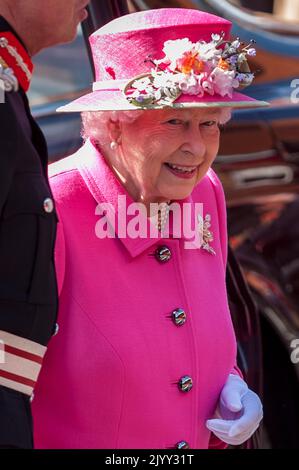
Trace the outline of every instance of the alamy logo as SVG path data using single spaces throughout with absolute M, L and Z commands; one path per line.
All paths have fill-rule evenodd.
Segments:
M 295 339 L 291 341 L 290 346 L 293 350 L 294 349 L 291 354 L 291 359 L 292 363 L 296 364 L 299 363 L 299 339 Z
M 291 92 L 290 99 L 292 103 L 297 104 L 299 103 L 299 79 L 293 79 L 291 82 L 290 87 L 295 89 Z
M 184 246 L 187 249 L 195 249 L 202 248 L 215 256 L 216 253 L 212 245 L 214 240 L 213 235 L 213 224 L 210 213 L 203 214 L 203 204 L 185 202 L 181 204 L 174 202 L 168 204 L 166 215 L 162 216 L 163 208 L 162 204 L 154 203 L 150 204 L 150 214 L 148 214 L 146 206 L 142 203 L 133 202 L 127 205 L 126 195 L 119 195 L 116 209 L 111 203 L 99 203 L 94 214 L 100 217 L 96 224 L 95 229 L 96 236 L 101 239 L 106 238 L 115 238 L 117 233 L 117 238 L 158 238 L 161 236 L 168 238 L 170 235 L 179 238 L 183 237 L 185 239 Z M 163 220 L 159 222 L 159 214 Z

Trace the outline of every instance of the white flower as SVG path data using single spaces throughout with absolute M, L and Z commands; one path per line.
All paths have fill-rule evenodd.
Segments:
M 239 48 L 241 43 L 239 43 L 241 42 L 237 39 L 233 41 L 230 46 L 231 47 L 235 49 L 238 49 Z
M 169 40 L 164 43 L 163 51 L 165 55 L 171 62 L 175 62 L 178 59 L 183 56 L 183 54 L 190 51 L 193 47 L 193 43 L 189 41 L 188 37 L 183 39 L 173 40 Z
M 162 88 L 172 86 L 175 84 L 176 80 L 176 74 L 175 74 L 168 72 L 160 72 L 152 71 L 152 74 L 154 78 L 153 82 L 153 86 L 156 88 Z
M 250 48 L 249 50 L 248 48 L 247 54 L 250 56 L 256 56 L 256 49 L 254 48 Z
M 214 91 L 219 94 L 223 97 L 227 95 L 232 99 L 232 94 L 233 88 L 237 88 L 239 85 L 239 81 L 235 77 L 235 71 L 225 71 L 217 66 L 211 74 L 211 78 L 213 79 L 214 87 Z
M 140 91 L 146 91 L 148 87 L 151 83 L 151 81 L 149 77 L 143 77 L 145 78 L 141 78 L 133 82 L 132 87 Z
M 179 87 L 184 94 L 203 96 L 204 92 L 200 83 L 200 79 L 202 75 L 197 75 L 191 74 L 187 75 L 183 74 L 178 75 L 182 76 L 179 80 Z
M 222 37 L 218 34 L 212 34 L 211 37 L 214 42 L 218 42 L 221 38 Z
M 155 95 L 155 100 L 159 101 L 161 99 L 162 95 L 161 90 L 157 90 L 156 92 L 155 90 L 154 97 Z
M 178 88 L 177 74 L 169 73 L 171 72 L 152 71 L 152 76 L 154 77 L 153 84 L 155 90 L 154 93 L 157 100 L 161 100 L 162 97 L 165 100 L 172 101 L 180 94 L 179 86 Z M 161 105 L 165 101 L 161 101 Z
M 212 42 L 208 43 L 204 42 L 200 42 L 196 44 L 196 49 L 198 53 L 201 60 L 206 61 L 217 60 L 217 63 L 220 57 L 221 57 L 222 51 L 216 48 L 214 43 Z

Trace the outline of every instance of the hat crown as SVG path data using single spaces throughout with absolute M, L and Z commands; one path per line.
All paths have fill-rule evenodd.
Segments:
M 108 23 L 91 35 L 90 41 L 95 67 L 96 81 L 128 79 L 150 71 L 152 67 L 151 63 L 145 61 L 149 56 L 155 59 L 160 59 L 164 56 L 163 49 L 165 41 L 188 38 L 191 42 L 206 41 L 211 41 L 211 34 L 219 34 L 223 31 L 227 39 L 231 28 L 231 22 L 211 14 L 193 9 L 185 9 L 167 8 L 165 9 L 148 10 L 123 16 Z

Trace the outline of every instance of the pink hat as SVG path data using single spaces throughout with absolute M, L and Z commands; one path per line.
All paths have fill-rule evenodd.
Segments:
M 164 8 L 139 12 L 123 16 L 110 22 L 91 35 L 90 40 L 96 74 L 92 92 L 57 110 L 64 112 L 119 110 L 157 109 L 169 106 L 177 108 L 226 106 L 231 107 L 251 107 L 268 106 L 266 102 L 253 99 L 237 91 L 249 85 L 255 77 L 248 67 L 247 56 L 256 55 L 251 43 L 246 46 L 242 45 L 238 38 L 231 42 L 228 41 L 231 26 L 230 22 L 220 17 L 193 9 Z

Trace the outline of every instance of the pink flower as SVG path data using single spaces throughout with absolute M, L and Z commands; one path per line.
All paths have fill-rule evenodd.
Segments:
M 219 94 L 223 97 L 227 95 L 232 99 L 233 88 L 237 88 L 239 85 L 239 81 L 235 77 L 235 71 L 226 71 L 220 68 L 216 67 L 211 74 L 211 78 L 213 79 L 214 87 L 214 91 Z
M 204 91 L 205 92 L 211 95 L 214 95 L 215 91 L 214 88 L 214 84 L 213 77 L 207 74 L 203 74 L 204 76 L 202 80 L 201 81 L 201 85 Z

